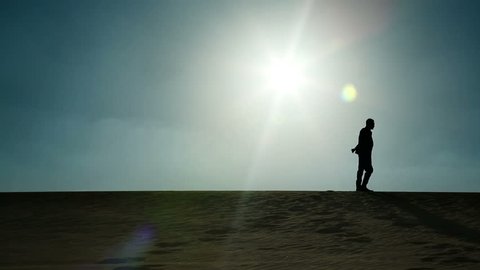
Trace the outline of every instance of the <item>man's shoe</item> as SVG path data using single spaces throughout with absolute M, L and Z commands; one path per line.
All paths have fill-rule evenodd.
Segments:
M 362 187 L 361 191 L 370 192 L 375 192 L 373 190 L 369 189 L 366 187 Z

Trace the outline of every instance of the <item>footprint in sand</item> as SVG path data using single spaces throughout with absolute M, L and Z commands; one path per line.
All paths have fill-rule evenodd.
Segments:
M 143 257 L 128 257 L 124 258 L 108 258 L 101 261 L 97 264 L 119 264 L 136 263 L 141 262 L 145 260 L 145 258 Z
M 152 270 L 152 268 L 144 266 L 123 266 L 115 268 L 112 270 Z
M 151 264 L 153 265 L 135 266 L 123 266 L 112 269 L 114 270 L 159 270 L 164 269 L 164 265 L 160 264 Z
M 173 253 L 182 250 L 185 245 L 189 243 L 187 242 L 159 242 L 155 244 L 156 249 L 149 252 L 151 254 L 160 255 L 164 254 Z
M 464 256 L 457 256 L 459 257 L 454 257 L 454 258 L 441 261 L 442 264 L 450 264 L 467 263 L 479 263 L 480 261 L 476 259 L 471 258 Z

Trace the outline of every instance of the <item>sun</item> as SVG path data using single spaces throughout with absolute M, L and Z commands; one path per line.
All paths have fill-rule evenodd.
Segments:
M 273 91 L 277 91 L 283 93 L 293 92 L 298 90 L 306 84 L 305 67 L 299 62 L 292 58 L 275 58 L 271 59 L 269 65 L 265 69 L 265 76 L 267 88 Z

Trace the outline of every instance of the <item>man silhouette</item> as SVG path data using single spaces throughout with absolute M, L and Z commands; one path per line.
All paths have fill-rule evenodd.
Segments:
M 357 175 L 356 184 L 356 191 L 373 191 L 369 189 L 368 190 L 367 185 L 370 177 L 373 171 L 371 155 L 374 143 L 373 145 L 372 131 L 375 125 L 374 120 L 370 118 L 366 120 L 366 127 L 362 128 L 359 134 L 358 143 L 355 148 L 351 149 L 352 153 L 355 152 L 359 158 Z M 363 176 L 363 171 L 365 171 L 365 175 Z M 362 175 L 364 180 L 362 182 Z

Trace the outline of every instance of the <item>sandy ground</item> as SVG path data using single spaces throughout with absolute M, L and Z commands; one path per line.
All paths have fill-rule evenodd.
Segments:
M 0 193 L 0 269 L 78 269 L 141 270 L 168 269 L 395 269 L 409 270 L 432 269 L 480 269 L 480 193 L 400 193 L 314 192 L 80 192 L 76 193 Z

